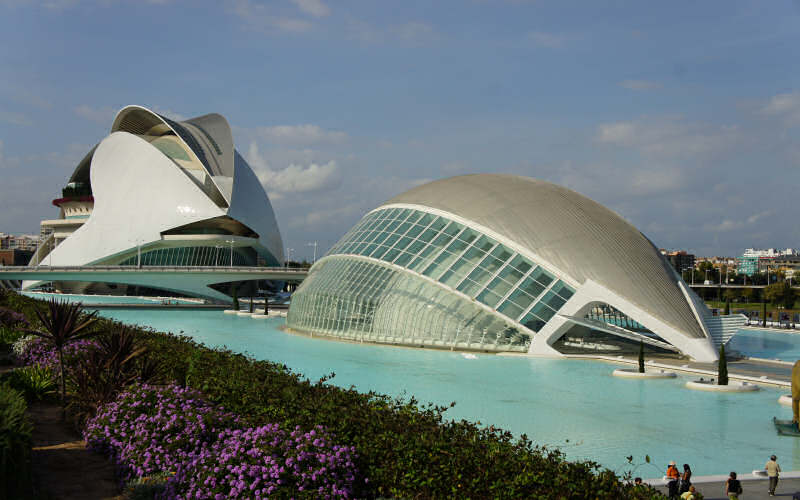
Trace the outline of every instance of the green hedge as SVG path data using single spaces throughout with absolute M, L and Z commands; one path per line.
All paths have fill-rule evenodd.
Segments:
M 0 479 L 0 498 L 6 499 L 27 498 L 31 491 L 32 478 L 31 463 L 31 434 L 32 428 L 25 414 L 27 407 L 25 400 L 20 392 L 16 391 L 7 384 L 0 384 Z
M 659 494 L 651 488 L 636 489 L 626 484 L 615 473 L 592 462 L 569 462 L 558 450 L 535 447 L 525 435 L 520 440 L 504 430 L 482 427 L 467 421 L 446 421 L 445 407 L 419 405 L 415 399 L 403 400 L 376 393 L 363 393 L 330 385 L 324 379 L 313 383 L 279 363 L 256 360 L 224 349 L 211 349 L 184 337 L 139 328 L 139 334 L 160 363 L 166 378 L 202 391 L 208 398 L 258 425 L 275 422 L 305 428 L 323 424 L 335 434 L 339 443 L 355 446 L 359 455 L 358 468 L 365 479 L 358 493 L 360 497 L 428 498 L 660 498 Z M 114 322 L 101 318 L 97 328 L 109 330 Z M 23 312 L 30 310 L 31 304 L 24 304 Z

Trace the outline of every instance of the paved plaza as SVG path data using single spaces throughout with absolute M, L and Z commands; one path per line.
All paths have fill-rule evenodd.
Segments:
M 796 493 L 800 499 L 800 474 L 796 473 L 787 473 L 790 477 L 780 479 L 776 492 L 775 497 L 770 497 L 768 493 L 768 481 L 766 478 L 762 479 L 755 479 L 747 473 L 747 477 L 741 477 L 746 475 L 742 473 L 739 478 L 742 480 L 743 494 L 739 497 L 743 500 L 756 500 L 776 498 L 792 499 Z M 705 481 L 705 478 L 699 478 L 694 484 L 698 492 L 704 495 L 704 500 L 727 500 L 727 496 L 724 494 L 725 480 L 720 476 L 720 480 Z M 668 492 L 666 486 L 657 486 L 658 490 L 665 494 Z

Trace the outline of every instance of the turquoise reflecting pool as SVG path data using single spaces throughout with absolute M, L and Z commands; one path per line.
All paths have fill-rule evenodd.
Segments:
M 632 470 L 624 457 L 631 455 L 640 464 L 648 453 L 654 465 L 641 465 L 634 473 L 645 477 L 659 477 L 669 460 L 690 464 L 696 474 L 718 474 L 736 470 L 744 473 L 762 467 L 769 454 L 776 453 L 786 469 L 800 469 L 800 439 L 776 436 L 771 417 L 790 418 L 791 410 L 776 403 L 781 391 L 767 388 L 752 394 L 718 394 L 692 391 L 682 387 L 687 378 L 652 381 L 625 380 L 612 377 L 613 364 L 581 360 L 556 360 L 459 353 L 340 342 L 287 334 L 280 330 L 283 319 L 255 320 L 211 310 L 101 310 L 104 316 L 165 331 L 186 334 L 210 346 L 222 346 L 260 358 L 281 362 L 313 379 L 335 371 L 334 384 L 395 395 L 413 395 L 425 402 L 445 404 L 455 400 L 456 406 L 445 414 L 454 419 L 463 418 L 506 428 L 518 434 L 525 433 L 538 444 L 561 448 L 571 459 L 591 459 L 617 471 Z
M 765 330 L 758 330 L 742 329 L 729 342 L 730 347 L 752 357 L 772 359 L 794 362 L 800 359 L 800 333 L 781 333 Z
M 107 295 L 87 295 L 65 294 L 52 294 L 33 292 L 24 292 L 23 295 L 38 299 L 45 300 L 54 297 L 61 300 L 80 302 L 84 304 L 140 304 L 160 304 L 164 299 L 152 297 L 119 296 Z M 176 298 L 168 298 L 173 303 L 187 303 L 185 304 L 198 303 L 195 301 Z

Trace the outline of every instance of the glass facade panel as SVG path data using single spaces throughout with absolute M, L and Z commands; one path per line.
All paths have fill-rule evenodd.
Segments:
M 550 321 L 548 320 L 553 317 L 551 316 L 555 315 L 555 311 L 546 305 L 542 302 L 538 302 L 534 307 L 531 312 L 537 316 L 545 321 Z
M 492 351 L 528 351 L 530 336 L 511 323 L 447 289 L 409 273 L 385 267 L 385 265 L 342 256 L 321 262 L 308 277 L 294 294 L 287 322 L 289 326 L 301 331 L 358 341 Z
M 559 280 L 554 286 L 553 284 L 552 290 L 556 293 L 566 301 L 574 294 L 574 290 L 563 282 Z
M 563 305 L 566 301 L 551 290 L 546 294 L 541 301 L 548 305 L 555 310 L 559 310 Z
M 141 261 L 136 253 L 115 265 L 126 266 L 136 266 L 139 262 L 143 266 L 203 267 L 226 266 L 231 266 L 231 255 L 230 250 L 223 247 L 214 247 L 201 246 L 197 247 L 175 247 L 154 249 L 141 252 Z M 256 265 L 255 252 L 249 248 L 235 248 L 233 252 L 233 265 L 247 267 Z
M 491 308 L 497 308 L 495 313 L 469 324 L 471 328 L 481 329 L 504 316 L 514 321 L 520 320 L 528 328 L 536 332 L 574 294 L 574 290 L 542 268 L 490 237 L 445 217 L 410 209 L 390 208 L 373 212 L 364 218 L 331 249 L 327 256 L 346 253 L 356 253 L 372 259 L 379 259 L 427 276 Z M 325 328 L 339 328 L 343 325 L 358 324 L 360 320 L 352 312 L 375 311 L 377 295 L 359 292 L 358 299 L 366 302 L 353 302 L 345 306 L 333 299 L 341 295 L 330 288 L 329 295 L 321 296 L 316 308 L 336 306 L 352 313 L 343 313 L 315 320 Z M 416 316 L 422 314 L 419 303 L 412 307 L 407 300 L 394 296 L 386 298 L 387 303 L 397 303 L 406 308 L 395 315 L 410 314 L 406 321 L 408 329 L 440 329 L 448 322 L 442 318 L 423 321 Z M 360 262 L 352 265 L 351 272 L 358 274 L 365 268 Z M 384 278 L 376 277 L 368 281 L 371 288 Z M 425 286 L 416 291 L 426 296 L 432 290 Z M 451 292 L 454 301 L 465 300 L 463 296 Z M 416 330 L 409 335 L 426 335 Z M 206 260 L 201 255 L 196 262 Z
M 539 318 L 530 311 L 521 321 L 523 325 L 535 332 L 537 332 L 544 326 L 546 322 Z
M 544 270 L 540 267 L 532 272 L 530 276 L 534 279 L 544 287 L 547 287 L 555 279 L 552 275 Z

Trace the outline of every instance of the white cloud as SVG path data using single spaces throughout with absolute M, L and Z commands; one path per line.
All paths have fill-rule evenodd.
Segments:
M 774 213 L 770 210 L 767 210 L 747 217 L 747 222 L 748 224 L 752 224 L 756 222 L 760 219 L 771 216 Z
M 315 17 L 324 17 L 330 15 L 330 8 L 321 1 L 323 0 L 292 0 L 293 3 L 304 12 Z
M 359 214 L 363 212 L 363 207 L 356 203 L 352 203 L 344 205 L 336 206 L 331 208 L 327 208 L 312 210 L 306 214 L 302 215 L 297 215 L 290 219 L 289 226 L 297 228 L 306 228 L 341 220 L 343 218 Z
M 630 122 L 601 123 L 598 127 L 596 138 L 599 142 L 617 144 L 630 145 L 633 141 L 636 135 L 636 128 L 634 123 Z
M 619 83 L 620 86 L 627 89 L 636 91 L 640 91 L 653 90 L 662 88 L 662 84 L 658 82 L 645 80 L 625 80 Z
M 340 143 L 346 141 L 348 136 L 345 132 L 330 130 L 325 130 L 317 125 L 309 124 L 303 124 L 301 125 L 283 125 L 267 127 L 261 127 L 256 130 L 258 136 L 270 142 L 278 144 L 290 144 L 295 145 L 325 143 Z
M 171 109 L 166 108 L 162 108 L 159 106 L 153 106 L 151 109 L 158 114 L 166 117 L 172 120 L 179 121 L 186 121 L 189 117 L 180 113 L 172 111 Z
M 772 215 L 774 211 L 768 210 L 754 214 L 753 214 L 745 218 L 729 219 L 724 219 L 720 224 L 711 224 L 706 226 L 706 230 L 711 230 L 717 232 L 724 232 L 744 230 L 753 225 L 759 220 Z
M 303 19 L 287 16 L 277 14 L 272 8 L 262 4 L 255 3 L 250 0 L 234 0 L 230 3 L 232 12 L 243 20 L 249 28 L 267 33 L 287 32 L 288 33 L 302 33 L 310 31 L 314 25 L 308 21 Z
M 83 104 L 85 105 L 80 105 L 74 108 L 74 112 L 79 116 L 94 122 L 110 126 L 116 114 L 117 110 L 108 106 L 96 108 Z
M 536 46 L 547 48 L 560 48 L 564 46 L 567 40 L 566 36 L 557 34 L 535 31 L 528 33 L 529 40 Z
M 324 164 L 312 163 L 306 166 L 292 164 L 281 170 L 274 170 L 262 156 L 256 143 L 251 142 L 246 160 L 254 169 L 258 178 L 267 191 L 271 193 L 270 197 L 280 197 L 282 193 L 305 193 L 333 189 L 339 185 L 341 178 L 336 162 L 332 160 Z
M 738 128 L 734 126 L 713 126 L 701 123 L 688 122 L 679 118 L 656 118 L 604 123 L 598 125 L 595 136 L 597 142 L 633 148 L 647 155 L 664 156 L 689 156 L 719 151 L 723 150 L 741 138 Z
M 9 123 L 13 125 L 25 126 L 32 125 L 33 122 L 31 120 L 27 115 L 21 113 L 6 111 L 0 111 L 0 121 Z
M 434 28 L 429 24 L 421 22 L 410 22 L 404 24 L 392 26 L 390 30 L 393 35 L 397 37 L 400 41 L 412 44 L 421 44 L 433 37 L 435 33 Z
M 761 108 L 762 113 L 769 115 L 782 117 L 791 123 L 800 123 L 800 91 L 775 95 Z
M 437 34 L 432 25 L 418 21 L 414 21 L 406 23 L 381 27 L 377 27 L 358 19 L 349 18 L 346 25 L 347 38 L 366 44 L 374 44 L 397 43 L 413 46 L 420 46 L 429 42 L 436 38 Z

